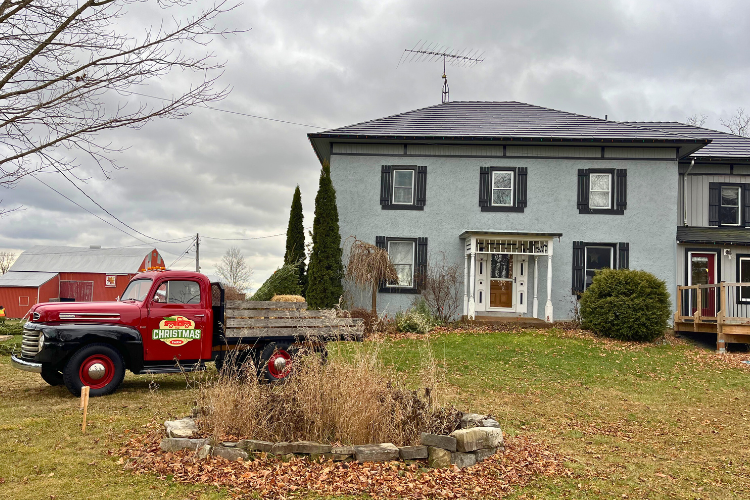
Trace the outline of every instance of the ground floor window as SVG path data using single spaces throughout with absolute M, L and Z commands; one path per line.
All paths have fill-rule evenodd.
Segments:
M 628 269 L 630 264 L 630 245 L 626 242 L 613 243 L 605 242 L 591 242 L 573 241 L 573 272 L 572 289 L 575 294 L 580 295 L 592 284 L 595 274 L 602 269 Z
M 596 271 L 603 269 L 611 269 L 615 268 L 615 264 L 614 245 L 585 245 L 585 281 L 584 290 L 593 282 Z
M 398 275 L 398 283 L 388 283 L 388 287 L 404 287 L 409 288 L 413 287 L 414 279 L 415 246 L 414 241 L 407 241 L 389 240 L 387 249 L 390 259 Z
M 744 256 L 738 256 L 737 263 L 737 281 L 742 284 L 739 291 L 739 298 L 741 302 L 750 302 L 750 255 Z

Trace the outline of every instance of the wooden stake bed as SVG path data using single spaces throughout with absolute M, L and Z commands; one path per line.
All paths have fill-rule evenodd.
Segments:
M 363 340 L 363 320 L 359 318 L 336 318 L 334 310 L 322 310 L 310 311 L 306 310 L 307 304 L 303 302 L 239 301 L 227 301 L 225 311 L 225 337 L 228 343 L 254 341 L 271 338 L 276 340 L 281 339 L 310 340 Z

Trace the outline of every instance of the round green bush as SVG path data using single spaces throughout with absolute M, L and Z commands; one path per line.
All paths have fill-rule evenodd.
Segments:
M 583 328 L 588 329 L 600 335 L 621 340 L 644 341 L 652 341 L 662 335 L 666 330 L 671 313 L 671 303 L 665 282 L 656 278 L 653 274 L 643 271 L 623 269 L 604 269 L 596 273 L 592 283 L 582 295 L 580 301 L 580 310 Z

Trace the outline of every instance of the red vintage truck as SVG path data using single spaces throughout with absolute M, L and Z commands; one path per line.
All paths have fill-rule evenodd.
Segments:
M 12 355 L 11 362 L 16 369 L 39 373 L 49 385 L 65 385 L 73 395 L 80 395 L 81 386 L 90 386 L 90 396 L 102 396 L 114 392 L 122 382 L 127 368 L 135 374 L 175 373 L 205 369 L 205 362 L 215 361 L 219 369 L 226 360 L 243 360 L 251 355 L 260 375 L 270 382 L 282 380 L 289 375 L 294 354 L 306 336 L 313 341 L 314 348 L 325 353 L 325 339 L 336 337 L 338 327 L 357 325 L 351 320 L 334 320 L 335 326 L 320 328 L 325 322 L 316 311 L 304 311 L 304 304 L 290 303 L 285 311 L 274 303 L 235 301 L 234 308 L 228 309 L 220 283 L 211 283 L 205 274 L 181 271 L 152 271 L 135 275 L 117 302 L 43 303 L 33 306 L 24 327 L 20 356 Z M 227 356 L 235 349 L 240 356 Z M 317 334 L 312 340 L 310 332 Z

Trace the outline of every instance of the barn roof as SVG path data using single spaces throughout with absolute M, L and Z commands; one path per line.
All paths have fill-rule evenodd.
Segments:
M 21 272 L 50 272 L 54 273 L 63 272 L 121 274 L 138 273 L 145 258 L 156 249 L 150 248 L 99 248 L 48 246 L 35 246 L 21 254 L 8 271 Z
M 55 277 L 59 273 L 51 272 L 20 272 L 8 271 L 6 274 L 0 275 L 0 287 L 38 287 Z

